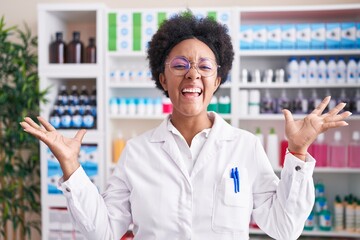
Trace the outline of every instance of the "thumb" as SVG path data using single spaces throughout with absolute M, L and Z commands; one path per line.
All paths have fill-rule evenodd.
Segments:
M 284 116 L 285 120 L 286 123 L 294 121 L 293 117 L 290 111 L 286 109 L 283 109 L 282 112 Z
M 83 138 L 87 131 L 84 129 L 80 129 L 76 134 L 74 138 L 75 139 L 79 141 L 80 142 L 82 142 Z

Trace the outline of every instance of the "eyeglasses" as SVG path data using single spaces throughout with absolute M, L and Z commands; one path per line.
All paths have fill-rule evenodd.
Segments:
M 200 58 L 198 62 L 197 63 L 193 62 L 190 62 L 187 58 L 179 56 L 176 56 L 166 63 L 164 64 L 168 65 L 170 70 L 174 75 L 179 76 L 183 76 L 187 74 L 191 68 L 192 63 L 193 64 L 199 74 L 204 77 L 208 77 L 212 76 L 216 73 L 218 68 L 220 67 L 214 60 L 207 58 Z

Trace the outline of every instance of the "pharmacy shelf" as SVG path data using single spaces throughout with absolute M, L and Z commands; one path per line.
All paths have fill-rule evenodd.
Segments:
M 86 133 L 83 139 L 83 143 L 96 143 L 105 136 L 103 131 L 101 131 L 91 129 L 87 129 L 86 132 Z M 70 130 L 60 129 L 58 130 L 63 136 L 67 137 L 71 137 L 70 138 L 74 137 L 79 129 L 72 129 Z
M 356 238 L 360 238 L 360 233 L 349 232 L 343 231 L 324 231 L 314 230 L 312 231 L 303 231 L 301 235 L 302 236 L 309 236 L 328 237 L 341 237 Z M 250 234 L 252 234 L 265 235 L 265 234 L 261 229 L 257 229 L 251 228 L 250 230 Z
M 320 49 L 322 50 L 316 49 L 301 50 L 295 49 L 285 49 L 273 50 L 263 49 L 251 50 L 241 49 L 239 53 L 239 56 L 243 57 L 258 56 L 270 56 L 274 57 L 279 56 L 313 56 L 338 56 L 342 55 L 349 56 L 358 55 L 360 54 L 360 50 L 358 49 Z
M 102 70 L 100 64 L 47 64 L 47 65 L 43 67 L 39 67 L 39 73 L 40 73 L 49 77 L 64 78 L 93 78 L 98 77 Z
M 241 89 L 280 89 L 278 88 L 285 89 L 321 89 L 325 87 L 328 88 L 336 88 L 359 88 L 360 83 L 348 84 L 343 84 L 337 83 L 339 84 L 329 83 L 322 83 L 324 84 L 316 83 L 290 83 L 287 82 L 283 83 L 241 83 L 239 87 Z
M 156 87 L 154 81 L 148 81 L 144 82 L 136 81 L 124 81 L 122 82 L 110 82 L 109 85 L 110 88 L 146 88 L 144 89 L 148 88 L 152 89 Z
M 42 201 L 46 201 L 47 202 L 47 206 L 48 208 L 53 207 L 64 207 L 68 204 L 66 204 L 66 199 L 63 194 L 55 194 L 49 195 L 51 194 L 45 194 L 45 196 L 42 196 Z

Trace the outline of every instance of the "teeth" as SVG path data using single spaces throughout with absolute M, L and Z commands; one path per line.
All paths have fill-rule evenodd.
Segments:
M 201 89 L 199 88 L 186 88 L 185 90 L 184 88 L 182 92 L 197 93 L 201 93 Z

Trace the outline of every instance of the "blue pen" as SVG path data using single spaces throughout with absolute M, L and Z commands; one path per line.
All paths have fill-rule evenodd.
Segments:
M 237 184 L 236 175 L 234 169 L 234 168 L 231 169 L 231 173 L 230 177 L 233 178 L 234 184 L 234 191 L 236 194 L 237 190 Z
M 239 173 L 237 167 L 235 169 L 235 174 L 237 185 L 236 184 L 237 187 L 236 192 L 240 192 L 240 182 Z

